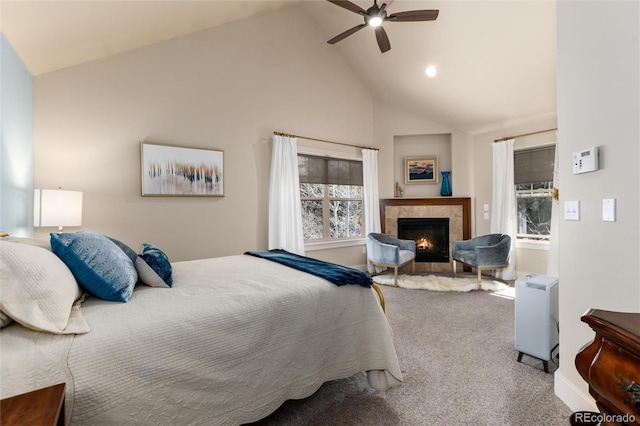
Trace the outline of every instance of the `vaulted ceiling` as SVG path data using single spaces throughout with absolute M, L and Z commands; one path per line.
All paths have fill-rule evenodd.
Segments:
M 380 0 L 387 3 L 389 14 L 409 10 L 436 9 L 440 11 L 437 20 L 426 22 L 387 22 L 383 24 L 391 44 L 391 50 L 381 54 L 372 28 L 367 27 L 333 45 L 367 85 L 375 97 L 388 103 L 470 133 L 488 131 L 534 119 L 554 117 L 556 110 L 556 3 L 550 0 L 513 0 L 507 1 L 461 0 L 431 1 Z M 319 36 L 327 40 L 363 22 L 363 17 L 323 0 L 175 1 L 129 1 L 107 0 L 61 1 L 0 0 L 0 20 L 3 32 L 30 71 L 36 75 L 143 46 L 149 44 L 286 7 L 300 7 L 316 21 L 321 30 Z M 438 74 L 432 79 L 425 75 L 426 66 L 437 66 Z M 374 1 L 353 0 L 361 8 L 368 9 Z

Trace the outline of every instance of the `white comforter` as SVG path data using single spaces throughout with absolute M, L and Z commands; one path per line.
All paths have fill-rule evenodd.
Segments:
M 375 388 L 383 389 L 401 382 L 402 378 L 389 326 L 373 290 L 355 285 L 337 286 L 322 279 L 264 259 L 242 255 L 173 263 L 174 285 L 171 289 L 154 288 L 138 285 L 129 303 L 106 302 L 93 297 L 82 302 L 82 310 L 92 330 L 85 335 L 61 336 L 29 331 L 15 324 L 1 330 L 2 398 L 62 381 L 67 382 L 67 413 L 72 425 L 151 424 L 156 425 L 213 424 L 239 424 L 257 420 L 271 413 L 286 400 L 308 397 L 326 381 L 346 377 L 368 370 L 369 383 Z

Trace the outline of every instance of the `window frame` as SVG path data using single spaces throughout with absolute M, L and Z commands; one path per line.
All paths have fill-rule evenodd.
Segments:
M 323 185 L 323 197 L 306 197 L 300 196 L 301 202 L 308 201 L 321 201 L 323 216 L 323 235 L 321 239 L 309 240 L 305 240 L 305 244 L 310 244 L 315 243 L 326 242 L 343 241 L 357 239 L 364 239 L 363 235 L 338 238 L 331 237 L 331 203 L 335 201 L 346 201 L 344 202 L 355 201 L 360 202 L 361 208 L 362 224 L 362 228 L 364 228 L 364 197 L 357 198 L 353 197 L 349 198 L 345 197 L 335 197 L 330 195 L 329 186 L 330 184 L 316 184 L 319 185 Z M 354 186 L 361 186 L 359 185 L 351 185 Z
M 516 194 L 516 219 L 519 220 L 518 203 L 518 194 L 535 196 L 535 194 L 549 194 L 548 197 L 552 199 L 553 195 L 553 181 L 547 181 L 545 182 L 540 182 L 530 183 L 531 186 L 542 183 L 548 184 L 548 188 L 525 189 L 515 190 Z M 544 234 L 528 234 L 516 233 L 516 240 L 531 242 L 544 243 L 548 243 L 550 239 L 551 235 L 550 233 L 546 235 Z M 547 198 L 546 196 L 543 198 Z
M 551 235 L 551 229 L 549 235 L 535 234 L 526 234 L 516 233 L 516 248 L 521 248 L 537 250 L 549 250 L 549 246 Z M 515 210 L 515 217 L 517 222 L 519 222 L 518 202 L 519 194 L 525 194 L 548 193 L 553 203 L 553 175 L 550 180 L 544 180 L 528 183 L 532 186 L 538 184 L 547 184 L 545 188 L 516 189 L 520 185 L 525 183 L 515 183 L 514 187 L 516 200 Z M 533 152 L 553 148 L 556 155 L 557 153 L 557 141 L 551 143 L 547 143 L 520 149 L 514 152 L 514 160 L 516 155 L 519 153 Z M 517 173 L 514 169 L 514 173 L 517 178 Z M 516 165 L 516 161 L 514 161 L 514 167 Z
M 344 184 L 363 187 L 361 198 L 337 197 L 330 196 L 329 186 L 334 184 L 318 183 L 319 185 L 323 185 L 323 197 L 304 197 L 300 193 L 300 199 L 301 203 L 305 201 L 321 201 L 323 216 L 323 235 L 322 239 L 310 240 L 304 240 L 305 250 L 308 251 L 362 245 L 366 242 L 365 234 L 364 183 L 362 185 Z M 359 201 L 361 208 L 361 224 L 362 234 L 359 236 L 354 236 L 339 238 L 332 238 L 330 225 L 331 205 L 332 201 Z M 362 162 L 362 158 L 354 158 L 350 156 L 326 155 L 320 155 L 317 153 L 298 152 L 298 156 L 320 156 L 335 160 L 345 160 L 349 161 Z

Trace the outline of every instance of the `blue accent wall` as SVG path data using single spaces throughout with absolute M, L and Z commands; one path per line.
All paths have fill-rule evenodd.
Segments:
M 0 32 L 0 230 L 16 236 L 33 236 L 34 145 L 34 79 L 2 32 Z

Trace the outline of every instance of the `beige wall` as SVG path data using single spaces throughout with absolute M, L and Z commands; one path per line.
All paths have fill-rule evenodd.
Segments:
M 152 46 L 36 77 L 36 140 L 35 167 L 36 187 L 77 189 L 85 192 L 84 224 L 82 228 L 114 235 L 136 248 L 143 241 L 151 241 L 165 248 L 173 260 L 237 254 L 246 250 L 266 248 L 267 205 L 271 131 L 279 130 L 346 142 L 380 147 L 380 198 L 393 197 L 395 181 L 403 182 L 403 157 L 434 154 L 440 158 L 440 169 L 451 169 L 454 196 L 472 196 L 472 235 L 489 233 L 489 221 L 482 218 L 482 204 L 491 202 L 491 144 L 497 137 L 555 127 L 555 118 L 539 120 L 473 136 L 374 99 L 337 53 L 317 36 L 318 28 L 297 6 L 286 10 L 163 42 Z M 143 140 L 154 142 L 225 150 L 226 197 L 222 198 L 142 198 L 139 194 L 139 144 Z M 362 265 L 367 260 L 360 246 L 309 252 L 310 256 L 351 265 Z M 546 252 L 518 249 L 524 272 L 542 273 L 546 272 Z M 405 196 L 439 196 L 439 185 L 405 185 Z M 517 147 L 548 143 L 549 134 L 518 140 Z
M 376 146 L 380 148 L 379 157 L 379 166 L 380 198 L 392 198 L 394 194 L 394 188 L 397 170 L 401 163 L 401 156 L 406 152 L 396 155 L 395 141 L 400 137 L 409 136 L 449 135 L 450 143 L 450 148 L 453 194 L 457 197 L 466 197 L 472 195 L 471 175 L 471 154 L 468 148 L 472 137 L 466 133 L 408 112 L 379 100 L 374 100 L 374 141 Z
M 640 312 L 640 186 L 638 162 L 640 158 L 640 44 L 640 2 L 577 1 L 560 1 L 558 5 L 558 95 L 559 155 L 561 171 L 560 201 L 579 200 L 581 207 L 581 221 L 560 221 L 560 368 L 555 374 L 555 391 L 572 410 L 593 408 L 587 385 L 577 372 L 574 365 L 575 356 L 582 346 L 593 339 L 595 333 L 579 319 L 590 308 L 618 311 Z M 599 146 L 600 170 L 590 173 L 573 175 L 571 171 L 572 153 L 593 146 Z M 602 198 L 614 198 L 618 201 L 616 222 L 602 222 Z
M 354 144 L 369 145 L 373 143 L 373 101 L 370 93 L 318 30 L 315 22 L 295 6 L 280 11 L 170 40 L 126 53 L 38 76 L 35 80 L 35 187 L 62 188 L 84 191 L 84 213 L 82 229 L 100 232 L 115 237 L 137 249 L 143 241 L 152 242 L 165 249 L 172 261 L 236 254 L 249 250 L 267 248 L 267 222 L 268 188 L 272 131 L 282 131 Z M 140 140 L 167 144 L 224 150 L 225 198 L 140 197 Z M 357 248 L 358 258 L 355 263 L 365 263 L 361 248 Z M 38 229 L 40 234 L 51 230 Z
M 469 144 L 470 135 L 372 99 L 370 93 L 311 20 L 296 5 L 281 11 L 166 41 L 133 51 L 38 76 L 35 80 L 35 187 L 76 189 L 84 192 L 83 229 L 108 234 L 136 248 L 144 241 L 152 242 L 165 249 L 172 261 L 236 254 L 267 247 L 267 216 L 271 137 L 274 130 L 354 144 L 379 147 L 380 197 L 392 197 L 395 170 L 394 137 L 410 135 L 445 135 L 449 142 L 447 165 L 453 170 L 452 181 L 455 196 L 472 196 Z M 139 141 L 224 150 L 225 160 L 225 198 L 140 197 Z M 310 256 L 347 265 L 362 265 L 367 262 L 361 246 L 309 251 Z M 37 229 L 36 235 L 46 235 L 52 229 Z
M 394 141 L 394 179 L 404 190 L 403 197 L 427 198 L 440 196 L 441 180 L 440 172 L 446 170 L 451 171 L 452 158 L 451 153 L 451 134 L 428 134 L 426 135 L 395 136 Z M 432 157 L 433 155 L 437 160 L 437 165 L 436 182 L 427 184 L 421 183 L 405 184 L 405 159 L 413 157 Z
M 548 275 L 548 265 L 549 253 L 548 246 L 544 249 L 533 249 L 516 247 L 515 256 L 517 260 L 516 267 L 516 279 L 530 274 Z

